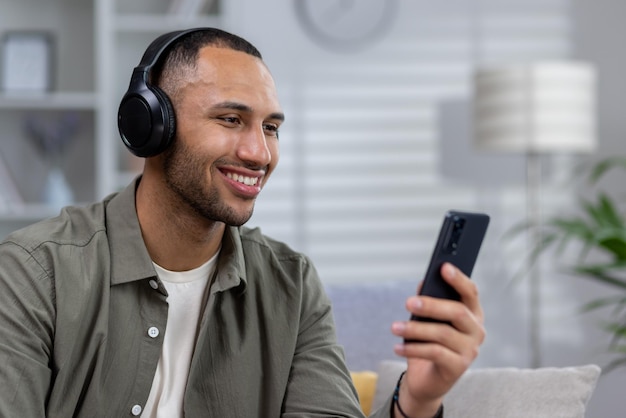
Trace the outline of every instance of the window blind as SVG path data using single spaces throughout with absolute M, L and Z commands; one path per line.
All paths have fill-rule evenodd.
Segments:
M 509 219 L 523 219 L 523 178 L 518 188 L 490 191 L 486 198 L 485 185 L 469 172 L 463 182 L 442 176 L 439 119 L 442 102 L 449 99 L 471 101 L 471 75 L 475 66 L 535 59 L 553 59 L 567 57 L 570 49 L 570 24 L 567 2 L 562 0 L 458 1 L 442 2 L 402 0 L 392 30 L 383 38 L 360 52 L 341 54 L 322 50 L 314 44 L 298 46 L 303 52 L 291 60 L 293 71 L 280 74 L 277 83 L 288 120 L 281 134 L 281 163 L 259 200 L 250 225 L 260 225 L 266 234 L 282 240 L 311 256 L 324 282 L 372 281 L 393 279 L 422 278 L 444 212 L 449 208 L 492 211 L 495 205 Z

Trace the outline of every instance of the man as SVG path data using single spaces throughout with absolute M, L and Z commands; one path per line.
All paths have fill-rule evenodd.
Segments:
M 284 119 L 272 77 L 256 49 L 245 40 L 220 30 L 206 28 L 165 35 L 149 47 L 120 106 L 119 126 L 124 141 L 131 151 L 146 158 L 143 174 L 125 190 L 87 208 L 65 208 L 59 216 L 13 233 L 0 246 L 0 416 L 16 417 L 175 416 L 199 417 L 362 416 L 336 337 L 330 307 L 312 263 L 305 256 L 242 225 L 251 217 L 255 200 L 279 161 L 278 130 Z M 439 417 L 443 397 L 472 362 L 483 339 L 482 313 L 475 285 L 451 265 L 443 267 L 444 278 L 462 295 L 462 303 L 413 296 L 406 301 L 410 313 L 450 322 L 453 326 L 440 323 L 396 322 L 391 330 L 400 337 L 424 342 L 397 345 L 396 353 L 407 358 L 407 371 L 394 397 L 375 416 Z

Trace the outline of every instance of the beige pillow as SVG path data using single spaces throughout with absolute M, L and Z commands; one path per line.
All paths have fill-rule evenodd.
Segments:
M 445 398 L 444 402 L 446 418 L 462 417 L 467 418 L 477 417 L 484 418 L 515 418 L 519 417 L 546 418 L 566 418 L 584 417 L 586 406 L 593 392 L 601 371 L 597 365 L 576 366 L 578 367 L 526 369 L 510 368 L 490 368 L 471 370 L 465 373 Z M 379 376 L 373 406 L 373 411 L 382 406 L 392 393 L 399 375 L 407 367 L 403 361 L 383 361 L 378 370 Z
M 351 372 L 351 376 L 356 390 L 359 396 L 359 400 L 361 408 L 366 415 L 369 415 L 372 409 L 372 405 L 375 393 L 378 376 L 374 371 L 359 371 L 357 372 Z

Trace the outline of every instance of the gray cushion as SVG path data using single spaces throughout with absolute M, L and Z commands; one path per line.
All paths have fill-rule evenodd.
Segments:
M 489 368 L 470 370 L 463 375 L 444 400 L 446 418 L 462 417 L 501 418 L 531 417 L 536 418 L 567 418 L 584 417 L 586 406 L 593 392 L 601 371 L 597 365 L 556 368 L 549 367 L 534 369 L 504 368 Z M 383 404 L 392 393 L 399 375 L 406 367 L 405 361 L 382 361 L 378 370 L 379 376 L 373 406 L 374 410 Z

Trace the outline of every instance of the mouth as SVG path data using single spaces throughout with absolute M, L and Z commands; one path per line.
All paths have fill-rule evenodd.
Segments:
M 247 176 L 240 174 L 230 172 L 226 172 L 226 177 L 234 181 L 242 184 L 248 186 L 256 186 L 258 185 L 260 181 L 260 177 L 256 176 Z
M 257 197 L 261 190 L 263 180 L 265 173 L 263 170 L 259 171 L 241 170 L 226 169 L 222 168 L 220 170 L 230 188 L 231 192 L 240 197 L 247 199 L 252 199 Z

